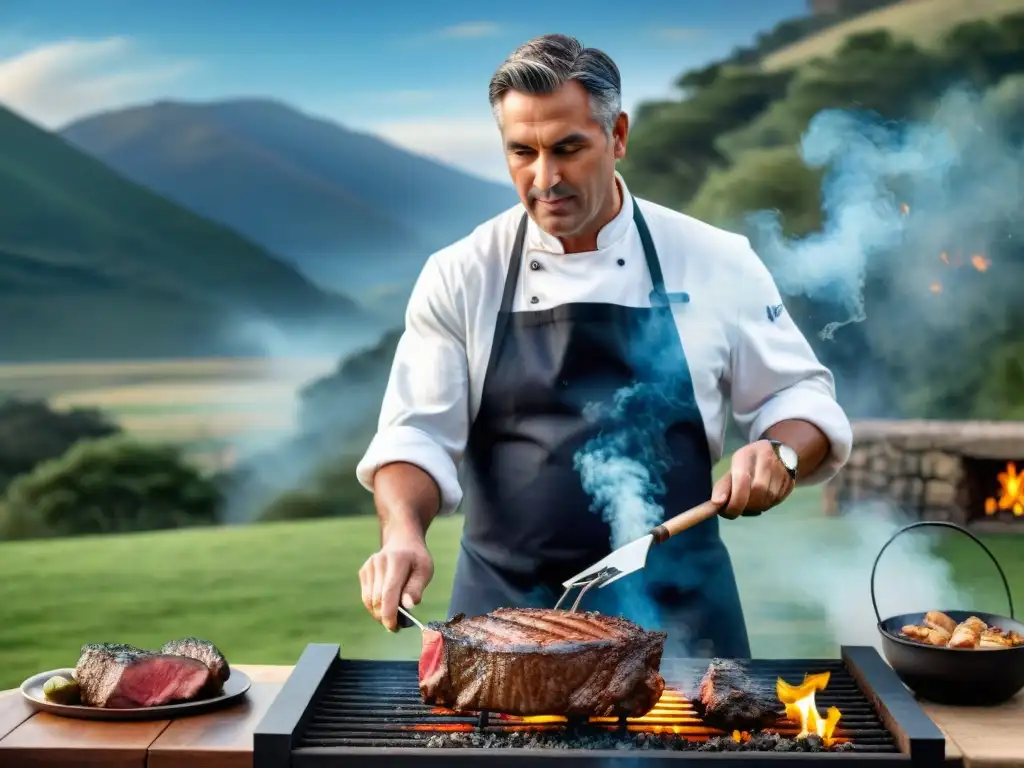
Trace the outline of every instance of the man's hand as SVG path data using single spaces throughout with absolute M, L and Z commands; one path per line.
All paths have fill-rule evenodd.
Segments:
M 397 609 L 400 599 L 403 607 L 410 610 L 421 601 L 423 591 L 432 579 L 434 568 L 433 562 L 424 541 L 420 537 L 410 536 L 390 540 L 364 563 L 359 572 L 363 603 L 369 612 L 390 631 L 397 631 Z
M 730 471 L 715 484 L 712 494 L 712 501 L 726 505 L 719 514 L 733 520 L 741 515 L 756 515 L 779 504 L 792 492 L 795 483 L 767 440 L 760 440 L 742 447 L 733 454 Z

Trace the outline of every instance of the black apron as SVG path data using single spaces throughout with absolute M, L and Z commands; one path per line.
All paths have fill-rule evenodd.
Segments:
M 632 208 L 654 288 L 649 309 L 597 303 L 571 303 L 540 311 L 511 312 L 523 255 L 528 218 L 523 214 L 509 263 L 479 410 L 470 431 L 463 467 L 465 521 L 449 614 L 481 615 L 499 607 L 553 607 L 563 590 L 561 583 L 610 552 L 612 528 L 585 487 L 575 460 L 580 449 L 601 447 L 650 469 L 657 493 L 649 498 L 665 511 L 653 525 L 711 498 L 712 466 L 707 439 L 654 245 L 636 201 Z M 585 595 L 580 608 L 629 618 L 647 628 L 667 630 L 666 656 L 750 658 L 749 643 L 731 561 L 720 535 L 717 516 L 651 549 L 645 569 Z M 633 394 L 615 411 L 613 396 L 628 386 Z

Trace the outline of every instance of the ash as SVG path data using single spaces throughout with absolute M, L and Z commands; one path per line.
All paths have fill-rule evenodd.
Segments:
M 737 741 L 728 736 L 713 737 L 705 741 L 690 740 L 678 735 L 637 732 L 608 731 L 597 729 L 577 728 L 568 731 L 558 732 L 524 731 L 421 734 L 418 738 L 429 748 L 596 750 L 655 750 L 711 752 L 786 752 L 798 753 L 851 751 L 854 747 L 846 743 L 827 748 L 816 734 L 800 740 L 781 736 L 773 731 L 762 731 L 752 734 L 748 741 Z

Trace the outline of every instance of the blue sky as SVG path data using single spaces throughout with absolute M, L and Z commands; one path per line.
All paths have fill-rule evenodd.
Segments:
M 500 178 L 504 167 L 486 100 L 487 81 L 497 65 L 519 43 L 535 35 L 555 31 L 576 35 L 586 44 L 607 50 L 621 68 L 626 110 L 639 101 L 669 95 L 675 76 L 724 54 L 780 20 L 805 13 L 806 0 L 657 0 L 509 5 L 450 0 L 353 3 L 346 0 L 207 0 L 4 0 L 0 5 L 0 101 L 43 125 L 54 127 L 85 114 L 160 98 L 211 99 L 234 96 L 270 96 L 354 128 L 369 130 L 417 151 L 434 155 L 481 175 Z

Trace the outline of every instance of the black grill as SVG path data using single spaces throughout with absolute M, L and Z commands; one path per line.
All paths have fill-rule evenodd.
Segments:
M 706 669 L 707 660 L 663 660 L 661 670 L 669 686 L 659 705 L 643 718 L 568 722 L 563 718 L 527 719 L 490 713 L 460 713 L 424 706 L 418 691 L 416 662 L 343 660 L 336 645 L 310 645 L 255 733 L 254 768 L 361 766 L 383 761 L 435 768 L 470 761 L 495 768 L 525 768 L 533 760 L 558 758 L 578 766 L 667 759 L 713 760 L 720 765 L 749 765 L 755 760 L 817 762 L 831 766 L 858 765 L 940 766 L 944 760 L 944 738 L 872 647 L 843 647 L 841 660 L 754 660 L 744 663 L 753 683 L 774 688 L 777 677 L 798 685 L 806 673 L 830 672 L 827 689 L 816 694 L 816 707 L 823 716 L 831 705 L 841 711 L 834 747 L 825 750 L 816 739 L 796 739 L 799 726 L 781 720 L 773 730 L 778 736 L 761 734 L 741 748 L 746 734 L 727 734 L 704 726 L 686 695 Z

